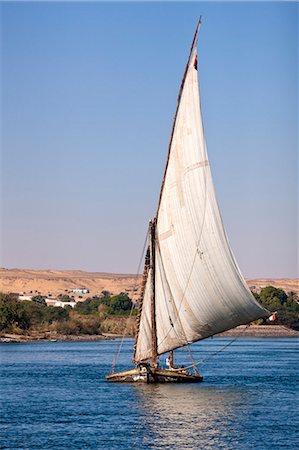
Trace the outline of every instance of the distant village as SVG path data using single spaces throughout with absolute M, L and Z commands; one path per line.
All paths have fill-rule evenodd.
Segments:
M 42 297 L 46 302 L 47 306 L 62 307 L 69 306 L 73 308 L 75 307 L 76 303 L 85 301 L 90 294 L 90 290 L 82 287 L 83 288 L 76 288 L 71 290 L 65 289 L 64 292 L 54 297 L 50 292 L 46 294 L 40 292 L 36 290 L 27 292 L 16 293 L 18 296 L 18 300 L 23 301 L 30 301 L 34 298 L 38 297 Z M 104 291 L 99 295 L 103 295 L 105 291 Z

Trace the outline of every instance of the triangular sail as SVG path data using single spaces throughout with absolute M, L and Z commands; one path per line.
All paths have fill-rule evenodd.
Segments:
M 157 216 L 155 259 L 155 293 L 157 353 L 160 354 L 235 327 L 269 315 L 268 311 L 261 307 L 254 298 L 241 274 L 231 251 L 223 225 L 215 195 L 207 153 L 202 123 L 199 93 L 196 50 L 193 49 L 181 95 L 172 137 L 167 167 L 162 188 Z M 135 356 L 136 362 L 149 358 L 151 354 L 151 341 L 149 337 L 151 332 L 150 308 L 147 307 L 149 294 L 149 283 L 147 283 L 144 294 L 143 307 Z

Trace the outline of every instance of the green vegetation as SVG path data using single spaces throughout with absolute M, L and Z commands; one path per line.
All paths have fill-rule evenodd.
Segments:
M 31 299 L 32 302 L 35 302 L 43 305 L 46 306 L 46 304 L 45 297 L 40 295 L 36 295 L 38 296 L 33 296 Z
M 28 301 L 18 301 L 17 296 L 13 294 L 8 294 L 0 293 L 0 330 L 4 331 L 21 332 L 27 330 L 33 329 L 40 326 L 47 325 L 57 322 L 66 321 L 69 317 L 68 311 L 60 307 L 47 307 L 46 302 L 38 300 Z
M 293 292 L 289 292 L 287 295 L 284 290 L 271 286 L 263 288 L 259 294 L 253 293 L 256 299 L 271 312 L 277 312 L 277 324 L 285 325 L 296 330 L 299 330 L 299 311 L 298 296 Z
M 95 335 L 103 333 L 120 334 L 124 333 L 132 335 L 135 327 L 135 317 L 130 317 L 130 313 L 133 306 L 132 316 L 136 315 L 137 311 L 127 293 L 122 293 L 113 296 L 108 292 L 102 292 L 101 296 L 91 297 L 82 302 L 77 303 L 73 310 L 70 306 L 58 307 L 46 306 L 45 297 L 38 295 L 33 297 L 31 301 L 19 301 L 17 295 L 0 293 L 0 331 L 7 333 L 26 334 L 33 332 L 41 332 L 57 333 L 65 335 Z M 293 292 L 286 293 L 281 289 L 269 286 L 262 289 L 259 294 L 253 293 L 257 300 L 270 311 L 277 311 L 278 320 L 274 323 L 285 325 L 299 331 L 299 307 L 297 295 Z M 67 296 L 62 295 L 65 301 Z M 258 323 L 267 323 L 265 320 Z
M 96 335 L 101 334 L 101 329 L 102 317 L 83 317 L 77 314 L 73 314 L 71 313 L 68 321 L 64 322 L 59 322 L 56 327 L 56 331 L 61 334 L 68 335 L 79 335 L 83 334 L 90 335 Z
M 0 293 L 0 331 L 19 334 L 34 332 L 43 332 L 47 331 L 66 335 L 99 334 L 103 332 L 120 334 L 126 331 L 128 325 L 128 334 L 132 334 L 134 326 L 134 319 L 130 320 L 129 316 L 133 303 L 125 292 L 111 297 L 108 291 L 105 296 L 88 298 L 83 302 L 78 303 L 74 309 L 67 305 L 63 308 L 59 307 L 46 306 L 45 297 L 39 295 L 32 298 L 32 301 L 19 301 L 17 295 Z M 66 302 L 70 300 L 68 296 L 62 295 L 58 299 Z
M 105 296 L 101 297 L 94 296 L 96 297 L 87 298 L 84 302 L 77 303 L 75 307 L 75 311 L 85 315 L 92 314 L 96 314 L 104 311 L 110 315 L 128 315 L 130 312 L 133 305 L 127 293 L 121 293 L 111 297 L 109 293 Z
M 74 300 L 68 295 L 66 294 L 62 294 L 58 295 L 57 301 L 58 300 L 64 302 L 70 302 Z
M 29 317 L 24 309 L 22 308 L 21 303 L 17 300 L 17 296 L 13 294 L 8 294 L 0 293 L 0 331 L 5 330 L 14 325 L 23 330 L 28 329 L 30 324 Z

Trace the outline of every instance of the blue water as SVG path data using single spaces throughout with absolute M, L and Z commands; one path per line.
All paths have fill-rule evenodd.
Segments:
M 222 352 L 210 359 L 202 369 L 205 382 L 198 384 L 175 385 L 111 384 L 105 381 L 105 377 L 109 372 L 119 341 L 111 341 L 60 343 L 2 344 L 0 348 L 1 368 L 0 380 L 1 416 L 1 449 L 213 449 L 296 449 L 299 445 L 296 434 L 298 427 L 298 341 L 294 339 L 243 339 L 238 340 Z M 229 342 L 230 338 L 218 338 L 207 340 L 192 346 L 195 360 L 206 358 Z M 133 341 L 128 339 L 124 343 L 117 369 L 122 370 L 130 366 Z M 181 362 L 188 362 L 188 353 L 184 351 L 177 355 Z

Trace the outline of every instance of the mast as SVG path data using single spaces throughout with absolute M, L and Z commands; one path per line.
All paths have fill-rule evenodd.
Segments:
M 138 301 L 138 313 L 136 321 L 136 327 L 134 339 L 134 352 L 132 360 L 133 363 L 136 363 L 135 357 L 136 353 L 137 345 L 137 341 L 140 330 L 140 324 L 142 312 L 143 302 L 146 283 L 147 280 L 150 263 L 150 251 L 149 247 L 148 247 L 146 252 L 143 276 L 141 288 L 141 292 L 140 297 Z
M 149 228 L 149 243 L 150 263 L 150 267 L 152 270 L 151 284 L 150 288 L 151 316 L 151 357 L 152 361 L 155 366 L 157 365 L 157 343 L 156 320 L 156 316 L 155 293 L 155 239 L 156 223 L 156 219 L 152 220 L 154 221 L 150 221 Z
M 149 295 L 147 298 L 150 304 L 148 309 L 150 326 L 151 329 L 150 334 L 150 353 L 148 359 L 151 359 L 154 365 L 157 366 L 157 338 L 156 315 L 156 304 L 155 281 L 155 243 L 156 223 L 156 219 L 149 222 L 148 243 L 148 247 L 145 258 L 145 262 L 141 292 L 140 300 L 138 302 L 138 312 L 135 335 L 134 350 L 134 354 L 132 360 L 133 363 L 139 363 L 136 359 L 137 345 L 140 332 L 140 326 L 142 314 L 143 314 L 144 298 L 147 284 Z
M 169 363 L 171 369 L 172 367 L 173 369 L 174 365 L 173 350 L 172 349 L 169 353 Z
M 182 80 L 178 96 L 176 109 L 172 125 L 171 135 L 168 147 L 168 151 L 166 164 L 163 177 L 159 198 L 156 216 L 156 220 L 158 219 L 158 215 L 160 207 L 164 185 L 170 156 L 172 143 L 175 129 L 176 121 L 179 109 L 182 94 L 184 86 L 188 71 L 189 66 L 192 56 L 195 45 L 196 47 L 197 38 L 199 30 L 201 24 L 201 20 L 202 16 L 200 16 L 198 21 L 192 42 L 187 62 Z

